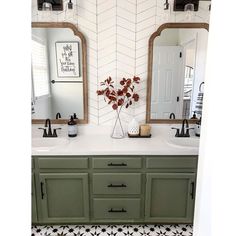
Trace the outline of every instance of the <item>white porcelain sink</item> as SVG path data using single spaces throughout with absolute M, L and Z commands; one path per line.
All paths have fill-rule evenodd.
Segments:
M 67 144 L 69 141 L 68 139 L 64 138 L 60 138 L 56 137 L 58 138 L 32 138 L 32 148 L 39 149 L 52 149 L 52 148 Z
M 197 138 L 193 137 L 187 137 L 183 138 L 179 137 L 176 137 L 168 139 L 166 141 L 168 144 L 180 147 L 187 148 L 185 147 L 190 148 L 197 148 L 199 147 L 199 143 L 200 139 L 196 137 Z

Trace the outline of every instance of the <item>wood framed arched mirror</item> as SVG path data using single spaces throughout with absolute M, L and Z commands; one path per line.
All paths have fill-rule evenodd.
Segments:
M 148 63 L 147 93 L 146 104 L 146 123 L 180 123 L 184 119 L 189 119 L 189 123 L 194 122 L 201 117 L 201 110 L 197 109 L 199 101 L 198 100 L 201 93 L 203 94 L 205 67 L 209 26 L 207 23 L 167 23 L 160 26 L 151 36 L 149 40 Z M 174 115 L 170 116 L 172 112 Z M 170 119 L 174 117 L 176 119 Z
M 88 123 L 88 93 L 87 70 L 87 51 L 86 40 L 83 34 L 79 31 L 75 25 L 65 22 L 56 23 L 52 22 L 32 22 L 32 90 L 31 97 L 32 119 L 32 124 L 37 124 L 44 123 L 47 118 L 51 119 L 53 123 L 60 124 L 67 123 L 70 116 L 75 114 L 78 119 L 78 124 L 84 124 Z

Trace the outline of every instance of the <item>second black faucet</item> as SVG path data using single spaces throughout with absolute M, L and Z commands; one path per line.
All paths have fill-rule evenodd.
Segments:
M 176 132 L 175 137 L 190 137 L 189 130 L 191 129 L 195 129 L 193 128 L 189 128 L 189 124 L 187 119 L 185 119 L 182 121 L 182 125 L 181 130 L 179 133 L 179 128 L 176 128 L 172 127 L 172 129 L 176 129 Z M 186 123 L 186 128 L 185 126 Z

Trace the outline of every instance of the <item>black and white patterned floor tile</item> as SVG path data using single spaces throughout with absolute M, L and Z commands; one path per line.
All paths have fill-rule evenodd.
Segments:
M 31 236 L 192 236 L 192 225 L 181 224 L 177 225 L 64 225 L 42 226 L 32 226 L 32 232 Z

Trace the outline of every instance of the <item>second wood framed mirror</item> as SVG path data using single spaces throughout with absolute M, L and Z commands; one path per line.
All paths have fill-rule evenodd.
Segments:
M 87 70 L 87 53 L 86 40 L 83 34 L 79 31 L 75 25 L 65 22 L 56 23 L 52 22 L 32 22 L 32 90 L 31 97 L 32 119 L 32 124 L 44 123 L 47 118 L 51 119 L 53 123 L 67 123 L 70 116 L 74 114 L 77 119 L 79 124 L 84 124 L 88 123 L 88 93 Z
M 191 122 L 196 122 L 196 119 L 201 118 L 201 111 L 199 103 L 199 99 L 202 99 L 204 87 L 206 57 L 209 25 L 206 23 L 167 23 L 160 26 L 151 36 L 149 40 L 148 63 L 147 93 L 146 108 L 146 123 L 180 123 L 183 119 L 187 119 Z

